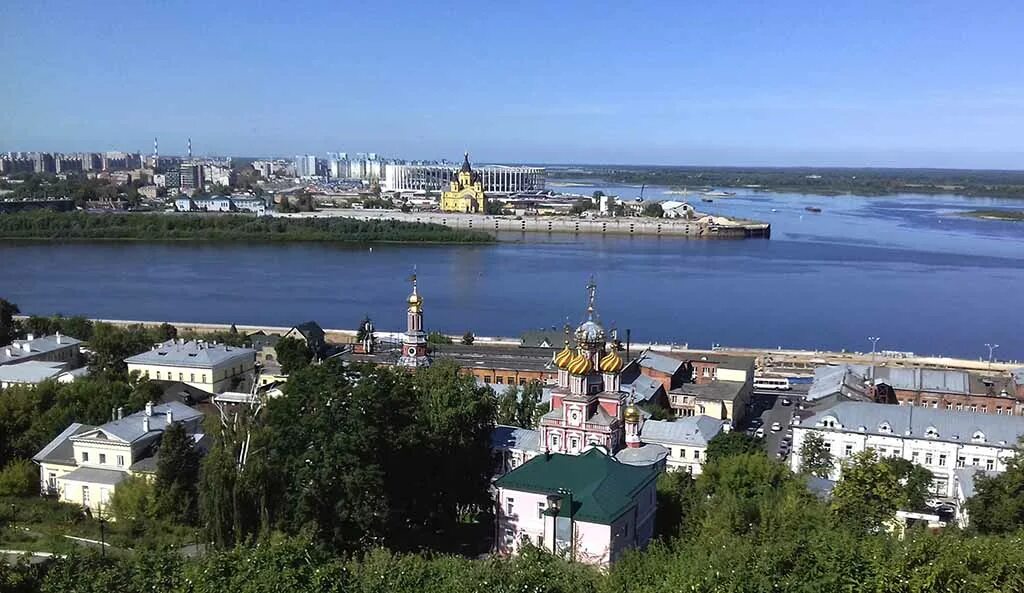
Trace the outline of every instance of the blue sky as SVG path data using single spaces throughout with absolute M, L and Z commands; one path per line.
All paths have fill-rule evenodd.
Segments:
M 0 8 L 0 150 L 149 150 L 156 135 L 164 153 L 180 153 L 189 134 L 197 153 L 251 155 L 372 151 L 403 158 L 456 158 L 467 148 L 480 161 L 730 165 L 841 165 L 1024 168 L 1024 2 L 602 2 L 332 2 L 4 2 Z

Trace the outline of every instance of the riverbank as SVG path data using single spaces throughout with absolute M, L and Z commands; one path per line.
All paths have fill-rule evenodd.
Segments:
M 637 217 L 601 218 L 583 218 L 564 216 L 501 216 L 432 212 L 404 212 L 393 210 L 324 209 L 317 212 L 280 215 L 289 219 L 343 217 L 366 221 L 389 221 L 397 223 L 425 223 L 469 231 L 517 233 L 544 233 L 622 235 L 646 235 L 702 239 L 720 239 L 771 238 L 771 225 L 767 223 L 716 216 L 703 216 L 694 220 Z
M 1024 222 L 1024 210 L 1019 211 L 1003 210 L 974 210 L 961 213 L 964 216 L 979 219 L 1005 221 Z
M 490 234 L 479 230 L 407 220 L 334 217 L 259 217 L 242 214 L 113 213 L 56 212 L 42 210 L 0 215 L 0 240 L 92 241 L 103 240 L 146 242 L 165 241 L 228 241 L 364 243 L 488 243 L 496 240 Z

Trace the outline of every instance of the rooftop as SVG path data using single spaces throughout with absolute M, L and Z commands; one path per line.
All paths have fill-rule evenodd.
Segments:
M 673 375 L 680 371 L 685 363 L 683 360 L 648 350 L 642 353 L 637 359 L 640 366 L 671 375 Z
M 875 383 L 883 383 L 895 389 L 913 391 L 926 391 L 947 393 L 964 394 L 970 393 L 970 379 L 967 371 L 912 368 L 882 367 L 875 367 Z
M 965 499 L 974 495 L 976 483 L 978 477 L 993 477 L 999 473 L 992 471 L 988 471 L 975 467 L 959 468 L 954 470 L 954 475 L 959 485 Z
M 186 422 L 199 419 L 202 415 L 199 411 L 175 401 L 152 406 L 150 415 L 144 410 L 131 414 L 120 419 L 111 421 L 97 427 L 96 431 L 102 431 L 103 435 L 99 438 L 107 438 L 112 437 L 123 442 L 132 443 L 151 434 L 163 432 L 167 426 L 167 413 L 171 412 L 173 422 Z M 143 418 L 148 418 L 149 430 L 145 429 Z M 72 438 L 91 438 L 82 433 Z
M 492 431 L 492 449 L 503 450 L 515 449 L 525 451 L 539 451 L 540 434 L 539 431 L 514 426 L 502 425 L 497 425 Z
M 94 483 L 110 485 L 116 485 L 128 476 L 127 472 L 90 467 L 80 467 L 62 476 L 61 479 L 67 481 L 73 481 L 87 483 Z
M 630 393 L 634 394 L 638 403 L 648 402 L 654 398 L 658 391 L 664 389 L 661 382 L 643 375 L 639 375 L 630 383 L 620 385 L 620 391 L 624 393 Z
M 0 365 L 8 364 L 30 359 L 34 356 L 44 353 L 81 344 L 81 341 L 69 336 L 58 334 L 36 337 L 30 335 L 30 339 L 20 340 L 15 340 L 9 345 L 0 348 Z
M 620 463 L 637 466 L 648 466 L 657 464 L 665 459 L 669 455 L 669 450 L 660 444 L 647 443 L 635 448 L 628 447 L 621 450 L 615 454 L 615 459 Z
M 557 494 L 559 489 L 567 489 L 572 492 L 571 516 L 578 520 L 609 525 L 635 506 L 638 493 L 658 477 L 659 469 L 654 466 L 636 466 L 620 463 L 596 449 L 591 449 L 580 455 L 548 454 L 539 455 L 498 479 L 494 485 L 500 488 L 543 494 Z M 564 499 L 559 516 L 570 516 L 569 501 Z
M 729 425 L 728 421 L 716 419 L 712 417 L 700 415 L 680 418 L 673 421 L 667 421 L 649 420 L 643 423 L 641 430 L 641 438 L 644 442 L 676 445 L 706 446 L 708 442 L 722 431 L 724 426 Z
M 697 360 L 714 363 L 720 368 L 736 370 L 751 370 L 755 365 L 756 361 L 755 357 L 735 355 L 730 355 L 714 353 L 715 354 L 703 354 L 696 358 L 690 360 Z
M 58 362 L 30 360 L 20 363 L 0 366 L 0 383 L 17 383 L 36 384 L 49 379 L 55 378 L 65 370 L 66 364 Z
M 734 401 L 746 384 L 745 382 L 739 381 L 730 381 L 716 380 L 706 384 L 685 383 L 671 390 L 671 393 L 684 395 L 688 395 L 707 400 L 726 401 Z
M 141 364 L 198 368 L 210 368 L 240 358 L 255 357 L 255 351 L 251 349 L 194 340 L 186 341 L 172 339 L 159 345 L 148 351 L 125 359 L 127 364 Z
M 830 417 L 837 422 L 836 430 L 881 435 L 933 439 L 939 441 L 985 444 L 1013 448 L 1024 433 L 1024 417 L 965 412 L 915 406 L 906 406 L 865 402 L 843 401 L 829 408 L 820 410 L 800 423 L 801 427 L 820 427 L 823 420 Z
M 33 461 L 40 462 L 48 462 L 74 465 L 76 462 L 70 437 L 95 429 L 96 427 L 79 423 L 72 423 L 33 457 Z
M 807 400 L 811 401 L 820 399 L 837 394 L 865 396 L 864 381 L 868 368 L 863 366 L 842 364 L 837 366 L 823 366 L 815 368 L 813 381 L 808 391 Z

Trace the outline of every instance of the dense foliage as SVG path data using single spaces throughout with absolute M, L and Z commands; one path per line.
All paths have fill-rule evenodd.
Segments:
M 287 375 L 294 371 L 301 369 L 309 365 L 313 358 L 313 354 L 307 345 L 306 342 L 297 338 L 286 337 L 280 339 L 275 346 L 274 349 L 283 374 Z
M 457 550 L 461 544 L 480 546 L 463 533 L 462 526 L 490 510 L 488 487 L 491 475 L 490 438 L 494 414 L 490 392 L 445 362 L 413 373 L 386 367 L 344 366 L 337 360 L 294 370 L 284 390 L 285 396 L 270 401 L 263 413 L 247 425 L 225 427 L 203 465 L 201 493 L 203 517 L 213 541 L 225 546 L 274 530 L 293 534 L 308 533 L 319 543 L 336 551 L 356 551 L 383 544 L 395 549 Z M 244 443 L 249 443 L 250 456 L 240 469 L 236 463 Z
M 968 510 L 972 529 L 982 533 L 1009 533 L 1024 529 L 1024 461 L 1018 455 L 1008 462 L 1006 471 L 995 476 L 975 475 L 975 494 L 968 502 Z
M 501 393 L 497 394 L 496 417 L 497 424 L 527 428 L 535 428 L 542 414 L 547 412 L 547 406 L 541 404 L 543 388 L 540 382 L 532 381 L 522 386 L 508 385 Z
M 263 241 L 384 242 L 488 242 L 493 240 L 492 236 L 479 231 L 456 229 L 434 224 L 381 220 L 364 221 L 338 217 L 308 218 L 279 218 L 238 215 L 111 213 L 96 214 L 77 212 L 60 213 L 45 211 L 31 211 L 0 216 L 0 239 L 97 240 L 126 240 L 149 241 L 170 240 Z
M 813 194 L 825 194 L 886 195 L 900 193 L 953 193 L 970 196 L 1003 197 L 1024 197 L 1024 171 L 925 169 L 818 168 L 800 167 L 780 168 L 710 167 L 600 167 L 582 171 L 575 169 L 562 172 L 549 169 L 549 176 L 555 178 L 596 178 L 618 183 L 661 185 L 690 188 L 731 187 L 749 187 L 757 189 Z

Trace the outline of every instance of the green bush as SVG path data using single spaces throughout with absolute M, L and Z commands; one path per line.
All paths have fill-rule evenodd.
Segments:
M 0 497 L 11 497 L 39 495 L 40 476 L 38 468 L 30 461 L 26 459 L 19 459 L 11 462 L 0 471 Z

